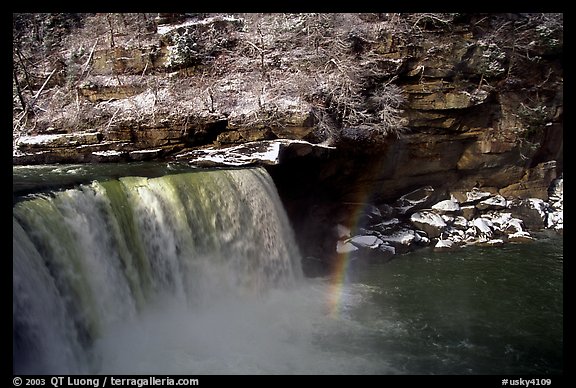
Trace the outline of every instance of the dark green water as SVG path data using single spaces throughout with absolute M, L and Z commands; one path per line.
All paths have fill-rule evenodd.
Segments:
M 523 244 L 511 244 L 499 247 L 468 247 L 448 253 L 427 249 L 402 256 L 385 264 L 352 268 L 349 274 L 345 291 L 350 301 L 345 303 L 344 313 L 348 321 L 360 324 L 355 336 L 357 348 L 372 349 L 372 356 L 381 358 L 400 373 L 423 374 L 562 374 L 563 368 L 563 236 L 541 236 L 540 241 Z
M 76 164 L 13 166 L 13 195 L 19 195 L 47 190 L 73 187 L 82 183 L 88 183 L 94 180 L 105 180 L 128 176 L 158 177 L 164 175 L 197 170 L 195 168 L 184 163 L 137 162 L 133 163 L 113 163 L 91 164 Z

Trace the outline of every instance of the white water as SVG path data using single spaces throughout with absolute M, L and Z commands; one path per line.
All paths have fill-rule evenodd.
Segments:
M 380 357 L 371 358 L 357 355 L 346 349 L 335 349 L 327 345 L 357 332 L 358 328 L 351 322 L 337 318 L 330 318 L 326 310 L 326 284 L 310 282 L 297 289 L 287 290 L 272 290 L 264 296 L 252 298 L 220 300 L 216 303 L 197 310 L 184 309 L 180 306 L 169 303 L 148 311 L 133 322 L 126 322 L 111 328 L 96 344 L 97 353 L 101 355 L 102 361 L 98 372 L 109 374 L 127 373 L 136 374 L 160 373 L 177 374 L 335 374 L 393 373 L 392 369 L 383 364 Z
M 324 318 L 321 306 L 324 299 L 303 284 L 299 255 L 292 232 L 271 179 L 263 169 L 187 173 L 157 178 L 127 178 L 90 184 L 21 201 L 14 206 L 13 260 L 14 294 L 14 373 L 257 373 L 318 372 L 318 365 L 314 366 L 303 356 L 315 353 L 314 328 L 316 320 Z

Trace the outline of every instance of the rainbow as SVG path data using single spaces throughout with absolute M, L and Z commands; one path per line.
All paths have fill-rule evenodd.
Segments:
M 374 202 L 373 196 L 375 192 L 382 191 L 382 186 L 373 186 L 382 184 L 382 180 L 387 178 L 388 170 L 387 166 L 389 158 L 384 155 L 388 152 L 388 147 L 384 147 L 381 154 L 376 158 L 372 155 L 366 155 L 360 160 L 356 162 L 363 166 L 363 173 L 358 181 L 359 185 L 355 185 L 356 191 L 350 193 L 349 197 L 343 201 L 343 205 L 353 206 L 348 213 L 348 219 L 341 224 L 349 229 L 352 234 L 357 231 L 359 222 L 361 218 L 366 212 L 367 207 Z M 343 299 L 345 299 L 344 286 L 348 281 L 348 275 L 350 267 L 351 257 L 351 252 L 339 253 L 333 258 L 329 278 L 329 293 L 327 302 L 329 315 L 332 317 L 338 317 L 342 313 Z
M 328 308 L 328 316 L 335 318 L 340 317 L 344 296 L 344 286 L 348 281 L 348 276 L 351 259 L 351 252 L 338 253 L 332 261 L 333 265 L 331 267 L 329 279 Z M 367 205 L 366 199 L 368 198 L 368 194 L 363 194 L 363 201 L 348 203 L 354 206 L 348 221 L 344 226 L 348 227 L 352 234 L 357 230 L 360 219 L 365 212 Z

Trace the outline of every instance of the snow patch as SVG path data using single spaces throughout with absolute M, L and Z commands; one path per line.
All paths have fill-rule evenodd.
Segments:
M 201 20 L 190 20 L 179 24 L 171 25 L 159 25 L 157 28 L 157 33 L 161 35 L 167 34 L 169 32 L 179 28 L 186 27 L 211 24 L 217 21 L 238 22 L 244 22 L 244 19 L 232 17 L 233 16 L 219 16 L 217 17 L 211 17 Z
M 110 150 L 106 151 L 96 151 L 91 153 L 94 155 L 107 157 L 112 156 L 118 156 L 122 154 L 120 151 Z

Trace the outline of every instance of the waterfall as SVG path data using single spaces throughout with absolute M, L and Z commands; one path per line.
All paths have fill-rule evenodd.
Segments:
M 126 177 L 80 185 L 74 188 L 32 195 L 17 202 L 13 209 L 13 369 L 15 374 L 58 374 L 98 372 L 98 355 L 93 349 L 105 330 L 126 321 L 135 320 L 150 306 L 169 301 L 188 311 L 195 311 L 223 299 L 239 299 L 263 295 L 272 289 L 293 287 L 302 279 L 299 254 L 292 231 L 271 178 L 263 168 L 189 172 L 154 178 Z

